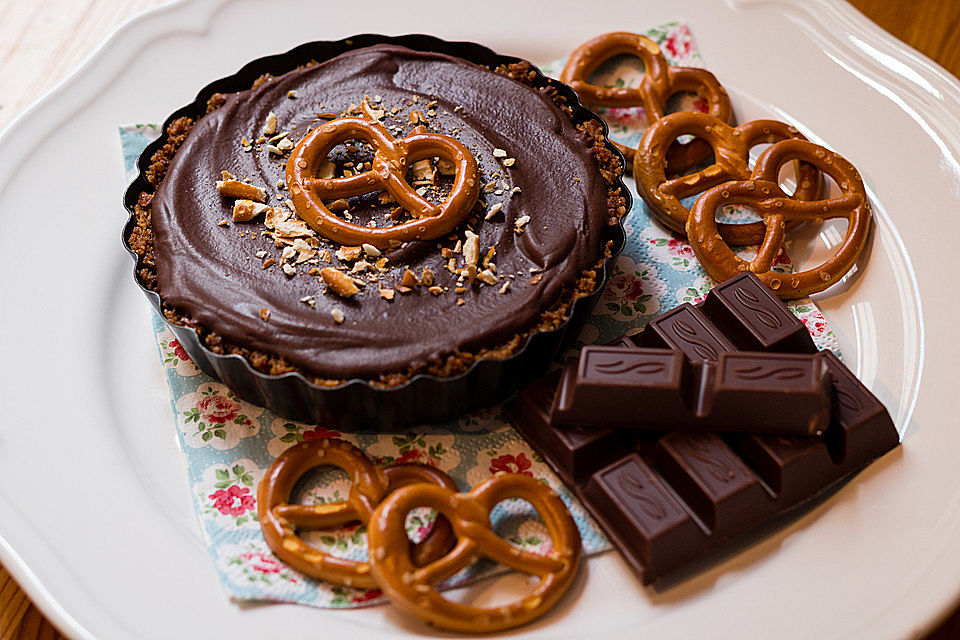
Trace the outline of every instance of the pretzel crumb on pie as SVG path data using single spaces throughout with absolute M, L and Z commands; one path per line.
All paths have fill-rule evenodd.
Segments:
M 326 267 L 319 272 L 328 289 L 341 297 L 347 298 L 351 297 L 357 293 L 359 289 L 355 280 L 346 274 L 332 267 Z

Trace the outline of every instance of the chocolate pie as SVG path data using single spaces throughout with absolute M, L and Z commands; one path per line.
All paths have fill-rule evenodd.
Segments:
M 435 383 L 459 377 L 481 360 L 506 361 L 526 350 L 529 337 L 566 326 L 578 299 L 591 297 L 602 280 L 604 265 L 622 238 L 617 220 L 628 211 L 629 197 L 621 182 L 622 159 L 607 141 L 601 120 L 581 107 L 568 87 L 543 77 L 527 62 L 501 57 L 478 45 L 449 43 L 422 36 L 399 38 L 363 36 L 337 43 L 311 43 L 282 56 L 262 60 L 202 91 L 196 102 L 171 116 L 161 139 L 143 153 L 140 178 L 130 188 L 127 201 L 133 215 L 125 238 L 138 259 L 136 278 L 178 333 L 195 335 L 191 356 L 241 395 L 303 420 L 330 415 L 330 402 L 291 397 L 361 382 L 368 394 L 405 386 L 420 375 Z M 301 184 L 288 185 L 290 156 L 307 135 L 342 118 L 371 123 L 397 141 L 421 134 L 445 136 L 475 159 L 474 203 L 453 230 L 434 238 L 344 245 L 331 239 L 302 209 Z M 350 228 L 380 230 L 416 222 L 419 213 L 401 205 L 392 192 L 376 186 L 323 202 L 325 209 Z M 379 165 L 377 146 L 360 136 L 339 142 L 312 168 L 312 183 L 341 179 L 354 186 Z M 439 207 L 459 177 L 449 157 L 412 158 L 401 173 L 411 197 Z M 484 376 L 493 393 L 477 389 L 481 376 L 454 393 L 455 402 L 433 397 L 438 410 L 419 411 L 429 400 L 406 401 L 408 422 L 447 416 L 503 396 L 512 385 L 496 378 L 521 372 L 503 367 Z M 265 391 L 263 381 L 297 377 L 297 392 Z M 541 369 L 562 342 L 560 335 L 533 356 Z

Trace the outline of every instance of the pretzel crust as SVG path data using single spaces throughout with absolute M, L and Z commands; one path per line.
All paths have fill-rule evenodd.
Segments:
M 344 246 L 358 246 L 369 244 L 380 249 L 389 249 L 407 241 L 436 239 L 450 232 L 466 217 L 477 200 L 480 187 L 477 161 L 467 147 L 452 137 L 418 130 L 403 138 L 395 139 L 381 122 L 365 118 L 339 118 L 327 122 L 310 131 L 293 149 L 286 166 L 286 182 L 297 214 L 319 234 Z M 384 189 L 394 196 L 399 205 L 414 215 L 415 219 L 388 227 L 374 228 L 350 223 L 333 214 L 322 201 L 351 197 L 379 190 Z M 449 160 L 456 168 L 454 183 L 448 196 L 439 206 L 431 204 L 414 191 L 405 180 L 406 171 L 415 161 L 436 156 Z M 372 169 L 349 177 L 339 178 L 316 178 L 317 168 L 336 145 L 351 139 L 359 139 L 371 144 L 375 150 Z
M 872 212 L 861 176 L 853 165 L 839 154 L 804 140 L 786 140 L 774 144 L 761 154 L 750 180 L 730 182 L 714 187 L 703 194 L 691 209 L 686 228 L 694 252 L 707 273 L 716 280 L 723 281 L 749 268 L 778 296 L 785 299 L 800 298 L 824 290 L 842 278 L 854 265 L 866 246 L 872 223 Z M 772 263 L 782 246 L 786 224 L 793 221 L 813 221 L 818 223 L 835 218 L 846 218 L 848 225 L 844 239 L 832 257 L 819 266 L 792 274 L 775 273 L 770 270 Z M 752 207 L 763 219 L 766 231 L 755 258 L 749 262 L 736 256 L 718 232 L 715 216 L 718 209 L 725 204 L 742 204 Z M 838 197 L 805 202 L 790 199 L 780 188 L 777 180 L 780 167 L 791 160 L 800 160 L 813 165 L 831 177 L 839 185 L 842 195 Z
M 368 527 L 371 571 L 384 592 L 397 605 L 412 615 L 443 629 L 474 633 L 494 632 L 522 625 L 542 615 L 551 608 L 569 587 L 576 575 L 581 549 L 579 532 L 569 512 L 557 494 L 546 485 L 531 477 L 521 474 L 498 474 L 477 486 L 468 493 L 455 493 L 437 485 L 419 484 L 403 487 L 392 494 L 373 512 Z M 539 577 L 541 581 L 528 596 L 511 604 L 488 608 L 470 606 L 446 600 L 434 587 L 477 559 L 481 554 L 516 570 Z M 528 501 L 539 512 L 553 541 L 553 551 L 548 555 L 535 554 L 515 547 L 494 532 L 490 522 L 490 512 L 497 503 L 507 498 L 521 498 Z M 449 553 L 418 568 L 404 549 L 404 521 L 409 510 L 422 506 L 434 508 L 451 522 L 458 542 Z
M 627 32 L 613 32 L 600 35 L 580 45 L 569 57 L 561 75 L 561 81 L 571 86 L 578 94 L 584 104 L 590 106 L 619 107 L 643 106 L 648 126 L 652 125 L 664 116 L 667 100 L 676 92 L 693 92 L 706 100 L 709 114 L 724 122 L 732 122 L 732 107 L 726 91 L 712 73 L 703 69 L 688 67 L 673 67 L 668 64 L 657 44 L 645 36 Z M 604 62 L 622 53 L 639 56 L 645 65 L 645 74 L 638 88 L 608 88 L 590 84 L 587 79 Z M 686 143 L 674 143 L 666 153 L 670 172 L 683 171 L 708 157 L 710 152 L 708 145 L 696 139 Z M 637 149 L 613 142 L 626 158 L 628 167 L 632 167 Z
M 795 127 L 775 120 L 757 120 L 733 127 L 718 119 L 704 113 L 680 112 L 666 116 L 649 127 L 644 134 L 634 160 L 634 173 L 639 194 L 660 222 L 674 231 L 683 234 L 689 213 L 679 200 L 698 194 L 724 182 L 750 179 L 749 157 L 750 149 L 757 145 L 791 139 L 807 140 Z M 715 162 L 701 171 L 668 180 L 665 166 L 665 154 L 672 142 L 682 135 L 693 135 L 702 140 L 713 150 Z M 720 234 L 728 244 L 736 246 L 758 244 L 763 240 L 765 229 L 762 221 L 743 224 L 717 223 Z M 812 164 L 800 163 L 797 177 L 798 185 L 793 198 L 805 201 L 817 198 L 821 189 L 821 174 Z
M 367 524 L 371 514 L 386 496 L 401 486 L 419 483 L 453 492 L 457 490 L 457 484 L 443 472 L 427 465 L 408 463 L 377 467 L 355 446 L 340 440 L 323 439 L 300 443 L 286 450 L 273 462 L 258 487 L 258 515 L 264 537 L 271 550 L 285 563 L 312 577 L 347 586 L 370 589 L 379 586 L 370 573 L 370 564 L 332 556 L 308 544 L 296 533 L 297 529 L 320 529 L 337 527 L 356 521 Z M 348 497 L 342 501 L 313 506 L 289 504 L 289 497 L 297 481 L 310 470 L 321 465 L 331 465 L 346 471 L 352 481 Z M 427 537 L 415 546 L 403 533 L 405 543 L 398 542 L 416 566 L 435 560 L 448 551 L 453 541 L 451 526 L 444 518 L 438 517 Z

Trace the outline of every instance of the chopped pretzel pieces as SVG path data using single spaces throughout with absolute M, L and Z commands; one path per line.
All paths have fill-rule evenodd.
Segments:
M 412 288 L 420 285 L 421 284 L 420 280 L 412 270 L 406 269 L 402 277 L 401 284 L 403 287 Z M 405 293 L 403 290 L 401 293 Z
M 393 300 L 395 296 L 395 293 L 393 289 L 380 289 L 379 292 L 381 297 L 386 300 Z
M 486 269 L 477 273 L 476 278 L 489 285 L 494 285 L 498 283 L 498 276 L 488 269 Z
M 219 193 L 222 197 L 239 198 L 257 202 L 265 202 L 267 197 L 266 192 L 262 189 L 253 185 L 239 181 L 233 178 L 219 180 L 215 183 Z
M 359 259 L 363 251 L 363 248 L 359 246 L 342 246 L 336 251 L 335 255 L 339 261 L 355 261 Z
M 278 122 L 277 115 L 272 111 L 267 114 L 262 131 L 263 134 L 272 136 L 277 132 Z
M 329 289 L 339 296 L 347 298 L 356 294 L 360 290 L 353 278 L 332 267 L 326 267 L 320 271 L 320 275 Z

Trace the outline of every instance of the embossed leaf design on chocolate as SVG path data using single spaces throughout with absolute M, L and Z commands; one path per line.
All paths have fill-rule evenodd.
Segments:
M 659 373 L 665 371 L 665 364 L 662 362 L 654 361 L 626 363 L 622 360 L 618 360 L 614 362 L 594 364 L 594 370 L 604 374 L 617 375 L 631 373 L 637 373 L 643 375 Z
M 706 360 L 717 360 L 717 353 L 715 348 L 698 336 L 697 331 L 690 325 L 683 321 L 678 319 L 673 322 L 671 329 L 676 337 L 686 343 L 693 345 L 695 353 Z
M 737 369 L 733 369 L 734 376 L 745 380 L 756 380 L 764 378 L 770 378 L 778 380 L 789 380 L 798 378 L 804 375 L 803 369 L 796 367 L 781 367 L 773 369 L 768 369 L 761 365 L 754 365 L 756 366 Z
M 686 443 L 692 457 L 703 463 L 706 471 L 717 480 L 723 483 L 727 483 L 737 475 L 734 469 L 720 456 L 718 452 L 712 449 L 704 441 L 697 439 L 688 439 Z
M 834 389 L 837 401 L 846 408 L 851 411 L 858 412 L 863 409 L 863 405 L 854 390 L 847 385 L 846 381 L 835 377 L 834 380 Z
M 667 511 L 661 503 L 655 500 L 645 493 L 647 486 L 645 480 L 635 473 L 627 472 L 620 474 L 617 481 L 621 489 L 629 496 L 635 499 L 640 509 L 649 516 L 657 520 L 663 520 L 667 515 Z
M 765 325 L 773 329 L 780 328 L 782 324 L 779 318 L 778 318 L 767 310 L 763 308 L 758 297 L 754 294 L 742 288 L 738 288 L 734 293 L 735 297 L 740 304 L 754 311 L 757 319 Z

